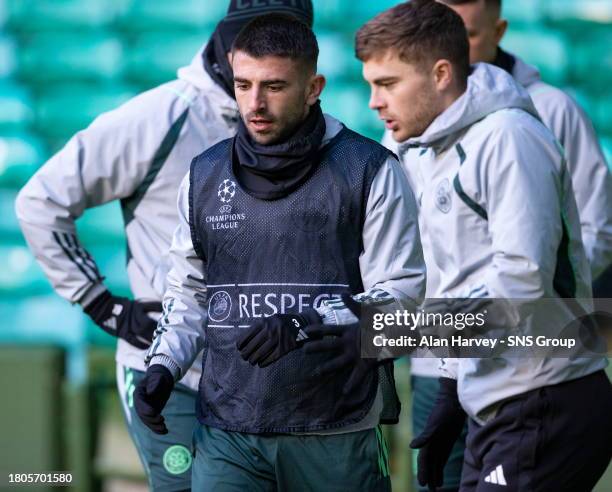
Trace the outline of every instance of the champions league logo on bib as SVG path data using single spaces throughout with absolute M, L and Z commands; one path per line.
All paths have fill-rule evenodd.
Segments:
M 230 315 L 232 304 L 231 298 L 226 291 L 217 291 L 211 298 L 209 303 L 208 312 L 209 319 L 215 322 L 221 322 L 227 319 Z
M 229 203 L 236 195 L 237 186 L 235 182 L 229 179 L 225 179 L 219 184 L 217 194 L 222 204 L 217 215 L 207 215 L 205 220 L 207 224 L 209 224 L 212 230 L 218 230 L 237 229 L 239 225 L 239 222 L 245 220 L 246 216 L 244 213 L 232 213 L 233 208 Z
M 228 179 L 224 179 L 222 183 L 218 186 L 218 196 L 223 203 L 229 203 L 234 196 L 236 192 L 236 183 Z

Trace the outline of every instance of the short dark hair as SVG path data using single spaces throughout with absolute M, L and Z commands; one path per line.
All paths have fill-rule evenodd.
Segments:
M 420 65 L 432 64 L 439 59 L 447 59 L 452 63 L 459 82 L 464 84 L 469 74 L 469 44 L 466 30 L 462 18 L 449 7 L 434 0 L 413 0 L 398 5 L 379 14 L 359 29 L 356 35 L 355 50 L 357 58 L 362 61 L 366 61 L 376 56 L 382 55 L 391 50 L 396 51 L 403 61 Z
M 501 13 L 502 5 L 502 0 L 483 0 L 486 9 L 492 9 L 498 17 Z M 467 4 L 480 2 L 482 0 L 440 0 L 444 3 L 451 6 Z
M 302 61 L 309 67 L 316 71 L 317 62 L 319 51 L 317 40 L 311 28 L 296 18 L 290 15 L 277 13 L 271 13 L 253 18 L 238 34 L 232 46 L 232 52 L 241 51 L 254 58 L 261 58 L 267 56 L 285 57 Z

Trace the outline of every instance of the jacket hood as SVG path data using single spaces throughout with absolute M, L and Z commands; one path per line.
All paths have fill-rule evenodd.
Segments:
M 539 119 L 538 114 L 526 90 L 514 80 L 512 76 L 501 69 L 485 63 L 479 63 L 472 66 L 472 74 L 468 77 L 468 85 L 466 91 L 449 107 L 435 119 L 421 136 L 409 139 L 402 145 L 424 147 L 440 144 L 446 139 L 451 137 L 492 113 L 504 109 L 514 108 L 524 110 Z
M 524 62 L 524 61 L 514 55 L 515 61 L 514 70 L 513 68 L 512 74 L 516 81 L 524 87 L 527 88 L 533 84 L 537 82 L 541 81 L 540 73 L 537 68 Z
M 222 106 L 227 106 L 233 108 L 237 108 L 236 103 L 210 76 L 206 71 L 202 60 L 202 56 L 207 44 L 206 42 L 194 56 L 189 64 L 178 69 L 177 74 L 177 78 L 187 82 L 200 89 L 205 91 L 216 100 L 220 102 Z

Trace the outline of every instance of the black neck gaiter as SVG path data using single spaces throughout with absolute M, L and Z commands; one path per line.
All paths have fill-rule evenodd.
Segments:
M 299 127 L 295 133 L 282 143 L 267 145 L 258 144 L 250 136 L 243 120 L 239 121 L 238 132 L 234 140 L 232 160 L 234 174 L 244 189 L 253 196 L 261 199 L 272 200 L 284 197 L 299 187 L 311 174 L 318 164 L 320 147 L 326 130 L 324 117 L 318 101 L 310 110 L 309 114 Z
M 504 70 L 511 75 L 512 75 L 516 61 L 514 57 L 500 48 L 498 47 L 496 57 L 492 64 Z
M 230 64 L 227 58 L 227 53 L 230 48 L 225 46 L 224 38 L 222 34 L 223 25 L 220 23 L 215 30 L 206 46 L 202 55 L 204 67 L 206 71 L 217 84 L 223 88 L 230 97 L 235 98 L 233 80 L 233 72 Z

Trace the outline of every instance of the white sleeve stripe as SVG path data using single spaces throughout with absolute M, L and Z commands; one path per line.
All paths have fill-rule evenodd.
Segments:
M 54 231 L 52 234 L 54 239 L 61 248 L 66 255 L 77 267 L 87 278 L 90 282 L 96 282 L 95 271 L 92 279 L 91 272 L 87 272 L 86 266 L 83 260 L 81 262 L 77 261 L 70 251 L 69 248 L 70 246 L 63 243 L 58 233 Z
M 67 243 L 69 238 L 72 239 L 72 245 L 76 254 L 81 257 L 88 267 L 91 268 L 99 281 L 101 281 L 102 277 L 93 258 L 91 256 L 88 251 L 83 248 L 79 243 L 77 238 L 75 235 L 71 235 L 65 234 L 66 239 Z
M 90 282 L 100 282 L 102 279 L 96 267 L 92 267 L 86 258 L 79 252 L 79 248 L 74 246 L 70 242 L 70 238 L 68 234 L 62 233 L 61 235 L 54 231 L 53 233 L 53 237 L 64 253 L 77 267 Z
M 170 324 L 169 316 L 174 306 L 174 299 L 172 298 L 163 304 L 163 312 L 158 322 L 158 325 L 155 331 L 155 336 L 154 341 L 147 354 L 144 362 L 148 364 L 151 358 L 157 355 L 156 352 L 160 344 L 163 333 L 167 332 L 166 325 Z

